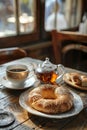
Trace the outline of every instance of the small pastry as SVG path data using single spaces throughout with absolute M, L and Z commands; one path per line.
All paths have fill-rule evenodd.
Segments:
M 82 86 L 85 87 L 87 87 L 87 76 L 83 75 L 81 77 L 82 82 Z

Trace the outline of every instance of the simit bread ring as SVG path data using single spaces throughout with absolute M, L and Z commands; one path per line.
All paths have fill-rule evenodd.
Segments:
M 73 106 L 73 97 L 71 93 L 70 94 L 69 90 L 67 90 L 61 86 L 60 88 L 58 85 L 53 85 L 45 84 L 43 85 L 38 86 L 40 87 L 34 88 L 34 89 L 30 91 L 29 95 L 29 99 L 28 102 L 31 107 L 41 112 L 47 113 L 49 114 L 53 114 L 65 112 L 70 110 Z

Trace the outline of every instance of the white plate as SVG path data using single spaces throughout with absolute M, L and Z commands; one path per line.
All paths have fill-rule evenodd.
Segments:
M 20 90 L 28 88 L 34 85 L 34 84 L 36 80 L 34 76 L 31 77 L 27 79 L 23 85 L 21 86 L 16 86 L 16 87 L 5 77 L 7 76 L 3 76 L 0 80 L 0 83 L 5 87 L 11 89 Z
M 50 118 L 60 119 L 69 117 L 79 114 L 83 108 L 83 103 L 80 97 L 80 96 L 75 93 L 71 91 L 72 95 L 73 93 L 74 99 L 74 108 L 69 111 L 65 113 L 59 114 L 46 114 L 38 111 L 29 106 L 29 104 L 27 103 L 29 92 L 32 90 L 30 89 L 26 91 L 20 95 L 19 102 L 22 107 L 32 114 L 43 117 Z
M 63 78 L 64 82 L 73 87 L 74 88 L 82 90 L 86 90 L 87 92 L 87 87 L 84 87 L 80 85 L 76 85 L 71 82 L 67 77 L 68 76 L 66 75 L 71 73 L 68 73 L 64 74 Z M 80 73 L 79 72 L 79 74 L 80 74 Z M 81 73 L 81 75 L 82 75 L 82 74 Z

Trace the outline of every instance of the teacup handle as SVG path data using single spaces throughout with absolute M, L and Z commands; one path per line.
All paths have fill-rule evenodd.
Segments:
M 58 78 L 56 79 L 56 83 L 60 83 L 62 80 L 63 76 L 65 73 L 65 68 L 62 64 L 58 64 L 57 66 L 57 70 L 59 74 Z

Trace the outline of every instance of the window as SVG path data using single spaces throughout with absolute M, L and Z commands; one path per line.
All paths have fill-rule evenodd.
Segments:
M 39 9 L 40 0 L 0 0 L 0 46 L 1 48 L 5 47 L 16 46 L 20 46 L 29 44 L 29 42 L 39 41 L 37 40 L 39 40 L 40 29 L 39 25 L 39 21 L 40 17 L 39 18 L 39 13 L 40 7 Z
M 45 30 L 50 31 L 54 29 L 60 30 L 65 29 L 71 28 L 79 25 L 79 24 L 81 20 L 82 4 L 82 0 L 46 0 L 45 5 Z
M 36 5 L 36 1 L 32 0 L 17 0 L 19 1 L 15 0 L 0 0 L 0 37 L 15 35 L 23 33 L 25 34 L 26 33 L 30 33 L 34 31 L 35 27 L 35 17 L 36 13 L 35 15 Z

